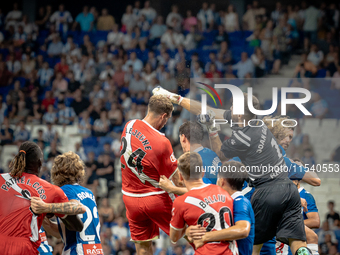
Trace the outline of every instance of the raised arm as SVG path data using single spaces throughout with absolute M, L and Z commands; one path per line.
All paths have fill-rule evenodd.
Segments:
M 179 179 L 179 172 L 177 169 L 173 176 L 172 177 L 170 181 L 166 176 L 162 175 L 160 178 L 159 185 L 160 188 L 168 192 L 168 193 L 172 193 L 178 195 L 182 195 L 189 191 L 187 189 Z

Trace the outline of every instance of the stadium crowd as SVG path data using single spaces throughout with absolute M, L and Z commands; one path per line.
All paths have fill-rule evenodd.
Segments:
M 152 89 L 159 85 L 168 90 L 184 95 L 189 92 L 190 78 L 227 79 L 259 78 L 269 74 L 279 74 L 281 66 L 288 63 L 292 54 L 301 53 L 302 62 L 295 69 L 295 77 L 335 78 L 322 88 L 314 88 L 315 94 L 310 109 L 315 117 L 322 118 L 327 116 L 340 118 L 340 111 L 330 112 L 334 105 L 339 106 L 339 100 L 333 100 L 335 92 L 339 94 L 340 84 L 339 45 L 339 6 L 332 4 L 328 6 L 324 3 L 317 7 L 305 3 L 285 6 L 278 1 L 274 10 L 268 10 L 255 1 L 248 5 L 243 17 L 239 17 L 232 5 L 218 9 L 215 4 L 203 3 L 198 14 L 186 9 L 185 13 L 177 6 L 172 6 L 171 11 L 166 17 L 159 15 L 147 0 L 142 7 L 137 0 L 133 6 L 128 5 L 120 22 L 106 9 L 99 10 L 85 6 L 79 14 L 73 16 L 62 3 L 55 11 L 50 5 L 40 7 L 35 21 L 29 19 L 16 3 L 8 14 L 0 13 L 0 145 L 17 144 L 30 139 L 37 143 L 44 152 L 45 161 L 41 173 L 44 179 L 49 180 L 49 173 L 54 157 L 62 153 L 58 147 L 61 141 L 54 125 L 77 125 L 79 133 L 83 138 L 82 144 L 77 143 L 74 150 L 86 164 L 86 179 L 84 184 L 96 194 L 100 179 L 105 179 L 106 191 L 99 203 L 99 214 L 102 225 L 101 238 L 105 254 L 134 254 L 134 247 L 129 241 L 129 232 L 123 200 L 114 210 L 107 198 L 108 194 L 113 194 L 120 185 L 116 178 L 116 164 L 119 159 L 120 136 L 125 123 L 132 119 L 144 118 Z M 331 210 L 329 218 L 335 222 L 325 221 L 319 233 L 320 254 L 337 255 L 339 237 L 334 232 L 339 226 L 339 215 Z M 174 146 L 178 145 L 178 127 L 191 116 L 177 106 L 164 131 Z M 155 243 L 155 254 L 194 254 L 191 246 L 173 246 L 163 234 L 161 239 Z M 313 150 L 306 135 L 295 140 L 292 155 L 302 157 L 304 162 L 314 163 Z M 38 137 L 32 137 L 26 128 L 27 124 L 45 124 L 48 131 L 38 130 Z M 63 243 L 49 238 L 54 247 L 54 254 L 61 254 Z M 301 86 L 301 80 L 295 79 L 291 86 Z M 295 118 L 293 109 L 290 115 Z

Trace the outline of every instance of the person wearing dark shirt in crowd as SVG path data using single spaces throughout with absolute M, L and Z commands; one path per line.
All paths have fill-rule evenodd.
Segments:
M 34 141 L 32 142 L 39 144 L 37 143 L 42 142 L 44 145 L 45 147 L 46 143 L 44 136 L 44 132 L 43 129 L 39 129 L 38 132 L 38 136 L 32 140 Z
M 98 167 L 98 163 L 95 159 L 95 153 L 93 152 L 89 152 L 87 155 L 87 160 L 85 163 L 86 168 L 85 181 L 84 179 L 85 187 L 86 187 L 92 191 L 95 196 L 96 196 L 96 193 L 98 185 L 99 185 L 98 181 L 98 177 L 96 173 L 96 171 Z
M 115 171 L 113 162 L 111 162 L 110 155 L 108 154 L 104 154 L 103 157 L 103 162 L 99 164 L 96 173 L 99 178 L 103 178 L 107 180 L 107 185 L 109 189 L 109 190 L 114 187 L 115 183 Z
M 329 211 L 326 216 L 327 221 L 328 221 L 330 226 L 333 226 L 334 225 L 334 221 L 339 220 L 340 220 L 339 212 L 338 214 L 335 210 L 334 212 L 334 208 L 335 204 L 334 201 L 329 201 L 328 203 L 328 207 Z
M 103 147 L 103 150 L 102 154 L 105 154 L 103 155 L 108 154 L 110 158 L 111 163 L 112 161 L 113 163 L 115 159 L 115 155 L 114 153 L 111 149 L 111 144 L 109 143 L 105 143 Z
M 57 148 L 57 145 L 55 141 L 52 141 L 50 144 L 50 152 L 48 154 L 48 160 L 52 159 L 62 154 Z
M 80 82 L 75 80 L 73 71 L 68 71 L 67 76 L 68 80 L 69 78 L 68 87 L 68 91 L 71 93 L 73 93 L 80 88 Z
M 77 89 L 74 93 L 74 99 L 72 103 L 71 102 L 71 106 L 74 110 L 77 116 L 82 112 L 87 109 L 90 105 L 90 104 L 89 100 L 83 97 L 80 89 Z
M 223 41 L 229 42 L 228 41 L 228 34 L 226 33 L 223 25 L 219 25 L 218 28 L 218 33 L 215 37 L 215 39 L 214 43 L 219 46 Z
M 10 124 L 8 118 L 5 118 L 3 122 L 2 129 L 1 127 L 0 134 L 0 145 L 2 146 L 7 144 L 11 144 L 13 141 L 13 133 L 14 133 L 13 129 L 10 128 Z

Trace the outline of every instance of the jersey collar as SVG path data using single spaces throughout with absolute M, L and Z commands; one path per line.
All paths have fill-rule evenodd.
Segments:
M 196 190 L 204 188 L 210 185 L 211 184 L 205 184 L 199 187 L 195 187 L 190 190 Z
M 204 146 L 201 146 L 197 148 L 192 152 L 197 152 L 197 153 L 205 148 L 202 147 Z
M 242 192 L 238 191 L 236 192 L 231 195 L 232 199 L 234 199 L 240 196 L 243 196 Z
M 152 126 L 146 121 L 143 119 L 142 121 L 152 129 L 162 135 L 165 136 L 165 134 L 156 129 Z

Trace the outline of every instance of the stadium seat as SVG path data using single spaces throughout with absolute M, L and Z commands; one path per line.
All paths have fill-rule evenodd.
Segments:
M 113 138 L 109 137 L 100 137 L 99 140 L 99 146 L 103 146 L 104 144 L 109 143 L 111 144 L 113 140 Z
M 93 146 L 94 147 L 98 145 L 97 137 L 89 136 L 91 137 L 84 138 L 82 139 L 82 143 L 83 147 L 89 146 Z

